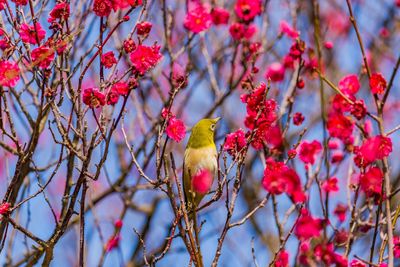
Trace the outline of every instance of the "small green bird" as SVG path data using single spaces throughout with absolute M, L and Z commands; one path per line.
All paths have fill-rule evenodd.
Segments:
M 193 128 L 184 155 L 184 168 L 183 181 L 186 203 L 189 210 L 192 210 L 198 207 L 199 203 L 210 188 L 217 171 L 217 150 L 214 141 L 214 132 L 216 125 L 220 119 L 219 117 L 214 119 L 201 119 Z M 193 178 L 197 179 L 200 174 L 202 180 L 195 183 L 194 182 Z M 207 175 L 201 175 L 205 170 Z

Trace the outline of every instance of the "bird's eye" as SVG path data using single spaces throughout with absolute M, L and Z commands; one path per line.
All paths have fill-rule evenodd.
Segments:
M 211 124 L 210 128 L 212 132 L 213 130 L 214 132 L 215 128 L 216 125 L 215 124 Z

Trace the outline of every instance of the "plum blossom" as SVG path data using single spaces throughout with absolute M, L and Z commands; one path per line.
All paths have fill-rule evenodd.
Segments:
M 387 83 L 384 77 L 381 73 L 376 73 L 372 74 L 370 79 L 369 82 L 370 87 L 373 94 L 382 94 L 386 90 L 387 84 Z
M 184 27 L 190 31 L 194 33 L 199 33 L 206 30 L 211 27 L 212 19 L 211 15 L 203 5 L 197 3 L 196 7 L 189 11 L 186 16 L 184 22 Z
M 186 132 L 186 128 L 183 122 L 180 120 L 174 117 L 173 117 L 168 120 L 167 128 L 166 126 L 166 132 L 167 136 L 177 142 L 179 142 L 183 140 L 185 136 Z
M 97 89 L 99 88 L 88 88 L 83 91 L 82 100 L 83 102 L 91 108 L 97 108 L 101 106 L 104 106 L 106 102 L 106 98 L 104 94 Z
M 311 142 L 305 142 L 307 141 L 302 142 L 299 148 L 299 156 L 300 160 L 304 162 L 306 164 L 314 164 L 316 158 L 319 153 L 321 152 L 322 148 L 321 143 L 316 140 L 315 140 Z
M 16 85 L 20 78 L 20 70 L 17 63 L 15 63 L 8 61 L 0 61 L 0 85 L 3 86 L 13 87 Z
M 292 28 L 288 22 L 283 20 L 281 20 L 279 28 L 280 28 L 280 32 L 281 34 L 285 34 L 289 37 L 295 39 L 299 37 L 299 32 Z
M 20 33 L 21 40 L 25 43 L 33 44 L 37 44 L 41 42 L 45 37 L 46 32 L 45 32 L 41 26 L 41 24 L 37 22 L 33 25 L 29 25 L 25 23 L 21 24 L 19 33 Z
M 236 156 L 245 146 L 247 142 L 246 141 L 245 132 L 241 129 L 239 129 L 233 133 L 227 134 L 225 142 L 223 148 L 226 151 L 232 156 Z
M 287 193 L 292 199 L 296 203 L 305 201 L 306 197 L 302 189 L 300 179 L 296 172 L 292 169 L 287 166 L 282 162 L 277 162 L 271 159 L 268 159 L 267 162 L 262 183 L 265 189 L 272 194 L 278 195 L 283 193 Z
M 230 14 L 226 9 L 219 7 L 215 7 L 211 12 L 212 22 L 216 25 L 218 25 L 227 24 L 229 20 Z
M 198 193 L 201 194 L 205 194 L 210 190 L 213 180 L 213 176 L 210 171 L 207 170 L 207 169 L 203 169 L 201 170 L 193 176 L 191 181 L 193 190 Z
M 110 68 L 117 63 L 117 61 L 116 59 L 113 51 L 111 51 L 104 53 L 101 57 L 101 62 L 105 68 L 109 69 Z
M 142 45 L 138 45 L 134 51 L 130 54 L 130 57 L 132 64 L 136 71 L 137 71 L 142 75 L 150 69 L 154 67 L 160 60 L 162 56 L 159 51 L 160 50 L 160 46 L 155 45 L 151 47 Z
M 261 1 L 259 0 L 238 0 L 234 8 L 236 13 L 238 17 L 244 21 L 250 21 L 254 19 L 255 17 L 261 13 Z

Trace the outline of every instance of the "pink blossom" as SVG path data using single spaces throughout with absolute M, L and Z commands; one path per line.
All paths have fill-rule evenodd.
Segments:
M 112 51 L 111 51 L 104 53 L 101 57 L 101 62 L 105 68 L 109 69 L 110 68 L 117 63 L 117 61 L 114 55 L 114 52 Z
M 151 47 L 142 45 L 138 45 L 136 49 L 130 54 L 130 58 L 132 62 L 132 64 L 138 72 L 142 75 L 150 69 L 154 67 L 160 60 L 162 56 L 159 51 L 160 50 L 160 46 L 155 45 Z
M 34 44 L 38 44 L 37 40 L 38 38 L 39 44 L 45 37 L 46 32 L 42 28 L 40 23 L 35 23 L 35 25 L 30 25 L 23 23 L 21 25 L 19 33 L 20 33 L 21 40 L 26 43 Z
M 238 131 L 228 134 L 227 134 L 225 142 L 223 148 L 226 151 L 232 156 L 236 156 L 245 146 L 247 142 L 246 141 L 245 132 L 241 129 L 236 130 Z
M 284 66 L 280 63 L 278 62 L 274 62 L 269 66 L 265 75 L 266 78 L 271 80 L 273 82 L 279 82 L 283 80 L 284 78 L 285 70 Z
M 226 9 L 219 7 L 215 7 L 211 12 L 212 22 L 216 25 L 227 24 L 229 20 L 230 15 L 228 11 Z
M 309 212 L 305 209 L 302 209 L 300 218 L 298 219 L 294 232 L 297 237 L 302 240 L 308 240 L 314 237 L 319 237 L 322 229 L 323 229 L 322 221 L 323 220 L 312 217 Z
M 337 192 L 339 189 L 337 184 L 338 180 L 336 177 L 332 177 L 328 179 L 323 183 L 322 187 L 325 192 Z
M 41 46 L 31 51 L 33 52 L 31 53 L 32 61 L 32 65 L 34 66 L 38 66 L 43 69 L 48 68 L 55 57 L 55 53 L 54 49 L 50 48 L 47 46 Z
M 280 23 L 280 32 L 281 34 L 285 34 L 289 37 L 295 39 L 299 37 L 299 32 L 292 28 L 289 23 L 283 20 Z
M 344 94 L 348 95 L 352 95 L 356 94 L 359 90 L 360 88 L 360 84 L 357 75 L 351 74 L 353 75 L 348 75 L 342 78 L 339 82 L 339 88 Z
M 84 90 L 82 96 L 82 101 L 91 108 L 97 108 L 101 106 L 104 106 L 106 102 L 106 98 L 104 94 L 97 89 L 99 88 L 88 88 Z
M 205 194 L 210 190 L 213 180 L 213 176 L 210 171 L 207 170 L 207 169 L 203 169 L 193 176 L 191 181 L 193 190 L 198 193 L 201 194 Z
M 252 20 L 258 15 L 261 13 L 261 1 L 259 0 L 237 0 L 236 4 L 234 8 L 237 15 L 242 20 L 247 22 Z
M 8 213 L 10 211 L 10 207 L 11 207 L 10 203 L 5 202 L 5 203 L 0 204 L 0 215 L 4 215 Z
M 387 84 L 387 83 L 384 77 L 381 73 L 373 73 L 369 81 L 370 86 L 372 94 L 382 94 L 386 90 Z
M 311 142 L 305 142 L 307 141 L 302 142 L 299 148 L 299 158 L 306 164 L 314 164 L 316 158 L 319 153 L 321 152 L 322 148 L 321 143 L 315 140 Z
M 195 8 L 189 11 L 186 16 L 184 22 L 184 27 L 190 31 L 194 33 L 198 33 L 206 30 L 210 27 L 212 22 L 212 18 L 210 14 L 206 9 L 205 7 L 199 4 L 195 6 Z
M 186 128 L 184 124 L 181 120 L 177 119 L 174 117 L 173 117 L 169 119 L 166 131 L 167 136 L 177 142 L 179 142 L 183 140 L 185 136 L 186 132 Z
M 140 35 L 145 36 L 149 34 L 152 28 L 152 23 L 151 23 L 147 21 L 144 21 L 137 23 L 137 34 Z
M 105 246 L 105 248 L 106 252 L 110 252 L 111 251 L 119 246 L 119 243 L 121 238 L 119 234 L 112 236 L 107 242 Z
M 20 70 L 17 63 L 15 63 L 8 61 L 0 61 L 0 85 L 3 86 L 13 87 L 16 85 L 20 78 Z

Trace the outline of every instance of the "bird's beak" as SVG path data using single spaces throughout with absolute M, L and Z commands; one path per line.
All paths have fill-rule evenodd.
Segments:
M 212 120 L 216 123 L 221 120 L 221 117 L 218 117 Z

